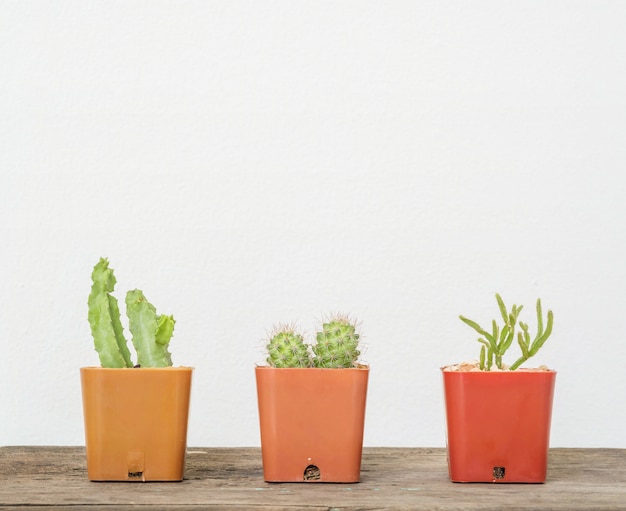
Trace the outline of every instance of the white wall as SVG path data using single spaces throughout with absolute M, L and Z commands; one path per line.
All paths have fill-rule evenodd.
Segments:
M 537 296 L 555 313 L 554 335 L 536 361 L 558 369 L 551 445 L 626 447 L 624 307 L 626 282 L 625 190 L 626 138 L 626 3 L 617 1 L 439 2 L 381 1 L 327 2 L 276 1 L 60 2 L 0 1 L 0 344 L 0 444 L 84 444 L 78 367 L 98 364 L 86 318 L 91 269 L 101 255 L 109 257 L 118 277 L 117 297 L 138 286 L 159 309 L 178 318 L 172 346 L 175 364 L 196 366 L 188 443 L 205 446 L 259 445 L 253 366 L 264 361 L 263 339 L 273 323 L 295 321 L 311 332 L 327 311 L 348 311 L 361 320 L 366 362 L 372 365 L 365 445 L 443 446 L 445 437 L 439 366 L 477 357 L 475 335 L 457 319 L 460 313 L 488 323 L 497 311 L 493 293 L 532 309 Z

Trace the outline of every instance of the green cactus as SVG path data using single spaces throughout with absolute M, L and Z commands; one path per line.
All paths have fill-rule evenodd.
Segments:
M 102 367 L 109 368 L 133 367 L 120 319 L 120 313 L 117 299 L 111 294 L 114 290 L 116 280 L 107 258 L 101 258 L 94 268 L 92 275 L 92 287 L 88 302 L 88 317 L 94 342 Z M 140 290 L 128 291 L 126 298 L 127 313 L 133 344 L 137 352 L 137 364 L 142 367 L 166 367 L 172 365 L 171 356 L 167 348 L 173 333 L 175 321 L 173 316 L 157 315 L 154 306 L 150 304 Z
M 461 315 L 460 319 L 481 335 L 478 341 L 482 344 L 480 354 L 479 366 L 481 370 L 489 371 L 494 364 L 499 369 L 505 369 L 502 357 L 512 344 L 515 337 L 518 318 L 523 306 L 513 305 L 509 313 L 500 295 L 496 293 L 496 299 L 504 324 L 501 328 L 495 319 L 492 322 L 492 331 L 488 332 L 477 323 Z M 542 308 L 540 299 L 537 299 L 536 308 L 538 330 L 535 339 L 531 342 L 527 324 L 519 321 L 522 332 L 517 332 L 517 338 L 522 354 L 508 369 L 515 370 L 523 363 L 538 352 L 551 334 L 553 323 L 553 314 L 550 309 L 547 313 L 547 323 L 544 331 Z
M 94 268 L 92 274 L 92 286 L 88 301 L 88 317 L 95 346 L 98 353 L 102 367 L 120 368 L 133 366 L 120 320 L 120 314 L 117 299 L 111 295 L 117 282 L 113 271 L 109 266 L 109 261 L 105 258 L 101 258 Z
M 360 354 L 358 350 L 359 335 L 356 331 L 356 323 L 347 316 L 336 315 L 323 324 L 322 330 L 316 334 L 316 344 L 312 346 L 306 344 L 302 335 L 296 331 L 294 326 L 286 325 L 279 325 L 274 329 L 266 346 L 268 354 L 267 362 L 271 367 L 284 368 L 345 368 L 358 367 L 358 358 Z
M 313 347 L 314 358 L 313 360 L 315 367 L 326 368 L 344 368 L 355 367 L 360 353 L 357 349 L 360 335 L 356 331 L 356 325 L 347 316 L 336 316 L 323 324 L 321 331 L 317 332 L 316 337 L 316 343 Z
M 311 359 L 307 347 L 304 342 L 302 335 L 295 331 L 294 326 L 283 325 L 279 325 L 273 332 L 266 347 L 268 352 L 267 362 L 270 366 L 280 368 L 302 368 L 311 367 Z
M 173 333 L 175 321 L 173 316 L 157 315 L 155 307 L 147 301 L 142 291 L 137 289 L 127 292 L 126 299 L 127 315 L 129 319 L 129 326 L 132 336 L 132 341 L 137 353 L 137 364 L 142 367 L 168 367 L 172 365 L 171 355 L 167 348 Z

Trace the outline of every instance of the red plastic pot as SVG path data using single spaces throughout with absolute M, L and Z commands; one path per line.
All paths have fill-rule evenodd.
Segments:
M 83 401 L 88 479 L 96 481 L 179 481 L 183 479 L 185 462 L 187 429 L 192 373 L 193 369 L 188 367 L 148 368 L 129 368 L 119 369 L 95 367 L 86 367 L 80 369 Z
M 444 388 L 447 426 L 447 441 L 449 476 L 452 482 L 494 482 L 543 483 L 546 479 L 549 442 L 553 397 L 556 371 L 530 370 L 519 369 L 515 371 L 449 371 L 444 368 L 442 372 Z
M 256 367 L 256 376 L 264 478 L 268 482 L 334 482 L 353 483 L 360 481 L 360 472 L 369 367 L 337 369 Z

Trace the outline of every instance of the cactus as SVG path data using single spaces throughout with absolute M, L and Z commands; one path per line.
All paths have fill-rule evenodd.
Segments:
M 304 342 L 302 335 L 295 331 L 295 327 L 286 325 L 279 325 L 273 332 L 269 341 L 266 347 L 268 352 L 267 362 L 270 366 L 280 368 L 311 367 L 311 359 L 307 347 Z
M 357 348 L 359 340 L 359 335 L 356 331 L 356 325 L 348 316 L 336 315 L 324 323 L 321 331 L 316 333 L 316 342 L 313 346 L 306 344 L 302 335 L 296 331 L 295 326 L 285 325 L 278 325 L 272 332 L 266 347 L 268 353 L 267 362 L 270 366 L 280 368 L 344 368 L 357 367 L 360 353 Z
M 323 324 L 321 331 L 317 332 L 316 337 L 316 343 L 313 347 L 314 359 L 313 359 L 315 367 L 326 368 L 344 368 L 355 367 L 360 353 L 357 349 L 360 335 L 356 331 L 356 325 L 346 316 L 335 316 Z
M 120 368 L 133 366 L 120 320 L 120 314 L 117 299 L 112 295 L 116 282 L 113 270 L 109 268 L 109 261 L 105 258 L 101 258 L 94 268 L 92 274 L 92 286 L 88 301 L 88 317 L 95 346 L 98 353 L 102 367 Z
M 505 369 L 503 362 L 503 356 L 510 347 L 516 336 L 516 327 L 518 323 L 518 318 L 523 306 L 513 305 L 509 313 L 500 295 L 496 293 L 496 299 L 504 325 L 500 327 L 496 320 L 492 320 L 492 331 L 488 332 L 477 323 L 461 315 L 459 318 L 482 336 L 478 340 L 481 344 L 479 364 L 480 369 L 488 371 L 495 365 L 499 369 Z M 540 299 L 537 299 L 536 308 L 538 332 L 531 344 L 528 324 L 519 321 L 519 325 L 522 331 L 517 333 L 517 342 L 523 354 L 509 367 L 509 370 L 515 370 L 528 359 L 536 354 L 552 333 L 553 319 L 553 313 L 549 309 L 547 313 L 547 322 L 544 330 L 542 309 Z
M 117 299 L 111 294 L 114 290 L 116 280 L 107 258 L 101 258 L 92 271 L 92 286 L 88 301 L 88 316 L 95 347 L 98 353 L 102 367 L 111 368 L 133 367 L 120 319 L 120 313 Z M 157 315 L 154 306 L 150 304 L 140 290 L 128 291 L 126 298 L 127 313 L 133 344 L 137 352 L 137 364 L 142 367 L 166 367 L 172 365 L 171 356 L 167 348 L 173 333 L 175 321 L 173 316 Z
M 175 321 L 173 316 L 157 315 L 155 307 L 147 301 L 142 291 L 137 289 L 127 292 L 126 299 L 127 315 L 129 319 L 129 326 L 132 336 L 132 341 L 137 353 L 137 364 L 142 367 L 168 367 L 172 365 L 171 355 L 167 348 L 173 333 Z

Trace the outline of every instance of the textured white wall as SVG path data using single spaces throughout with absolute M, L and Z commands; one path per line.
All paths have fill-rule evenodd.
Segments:
M 475 335 L 456 318 L 460 313 L 488 322 L 496 313 L 494 292 L 531 310 L 537 296 L 556 313 L 555 334 L 536 361 L 558 369 L 551 445 L 626 447 L 624 307 L 626 283 L 625 186 L 626 140 L 626 3 L 617 1 L 441 2 L 161 1 L 148 2 L 60 0 L 56 2 L 0 1 L 0 344 L 0 444 L 84 444 L 78 367 L 98 364 L 85 314 L 91 269 L 101 255 L 109 257 L 118 277 L 118 297 L 138 286 L 159 309 L 178 318 L 172 346 L 175 364 L 196 366 L 188 442 L 195 446 L 259 445 L 253 366 L 263 361 L 263 338 L 274 322 L 296 321 L 310 332 L 328 311 L 348 311 L 361 320 L 366 360 L 372 366 L 365 445 L 444 446 L 444 421 L 439 366 L 477 357 Z

